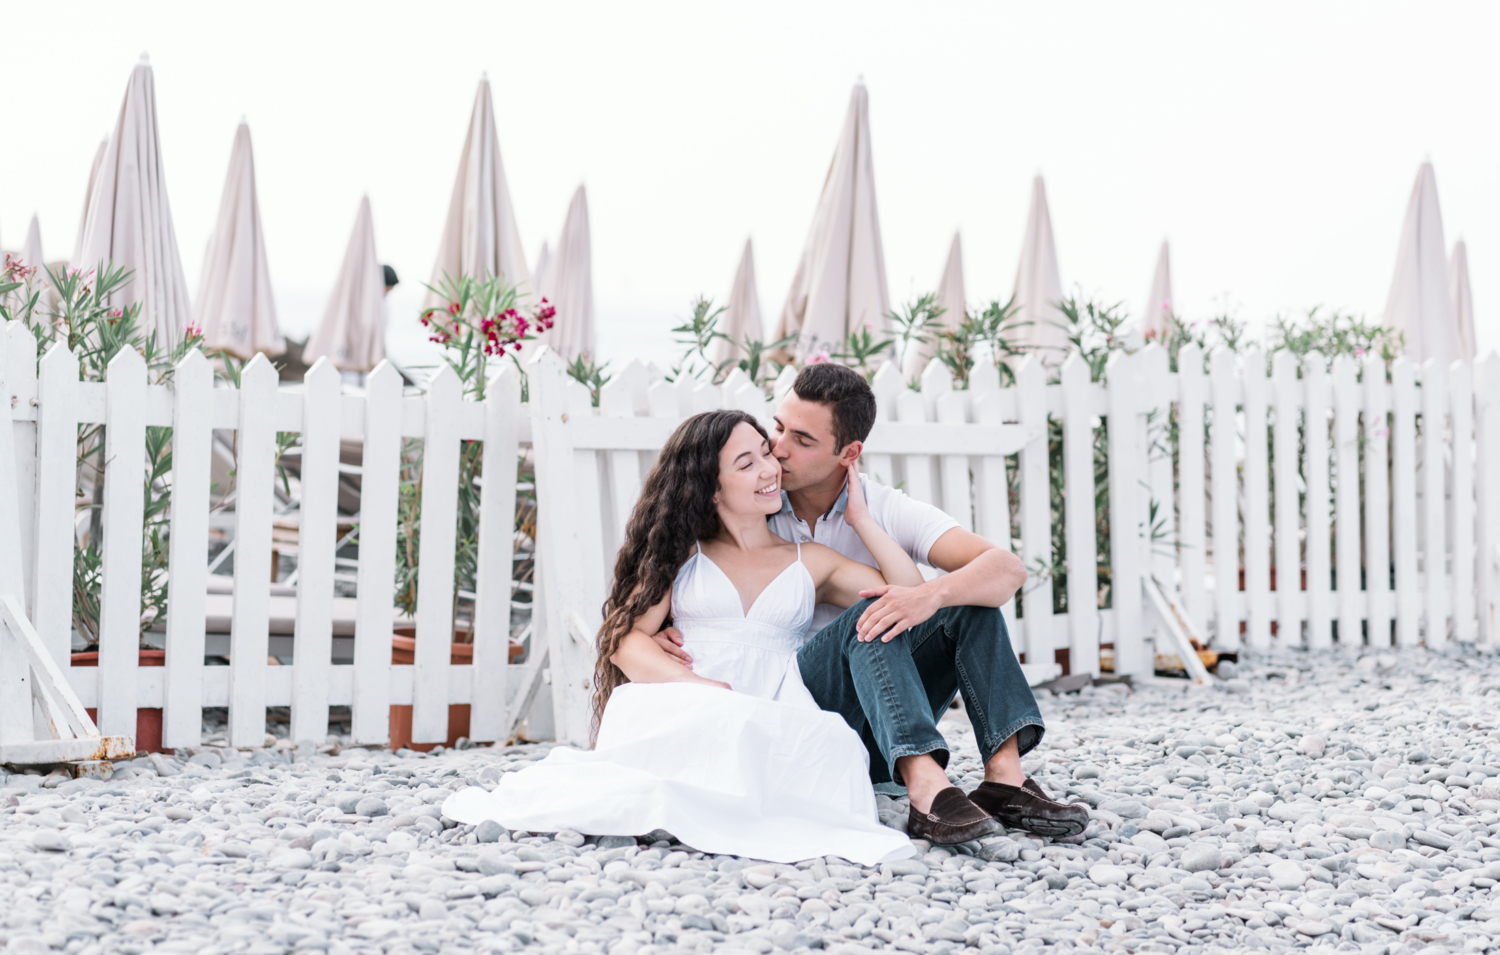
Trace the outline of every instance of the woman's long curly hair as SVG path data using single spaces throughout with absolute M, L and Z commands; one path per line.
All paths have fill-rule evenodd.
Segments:
M 698 541 L 716 536 L 721 527 L 713 497 L 719 488 L 720 453 L 738 424 L 747 423 L 768 441 L 767 432 L 751 414 L 736 410 L 719 410 L 699 414 L 685 420 L 670 436 L 644 483 L 643 490 L 627 524 L 624 541 L 617 558 L 612 589 L 602 609 L 604 621 L 597 639 L 598 653 L 594 675 L 593 730 L 596 734 L 606 705 L 614 689 L 629 680 L 610 660 L 635 622 L 668 593 L 678 571 Z

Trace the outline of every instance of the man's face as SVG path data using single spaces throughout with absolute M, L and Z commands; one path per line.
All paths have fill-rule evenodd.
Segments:
M 821 403 L 805 401 L 789 390 L 776 412 L 773 454 L 782 464 L 781 488 L 785 491 L 795 491 L 828 480 L 835 471 L 841 471 L 840 452 L 833 431 L 833 421 L 830 407 Z

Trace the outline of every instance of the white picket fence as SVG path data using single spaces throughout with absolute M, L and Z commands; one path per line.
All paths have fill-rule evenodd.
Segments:
M 259 743 L 267 706 L 291 706 L 293 739 L 323 737 L 330 705 L 350 705 L 357 742 L 385 742 L 389 705 L 412 704 L 414 741 L 444 740 L 448 703 L 472 703 L 471 738 L 504 739 L 530 698 L 515 688 L 543 674 L 550 680 L 557 738 L 586 741 L 594 633 L 623 528 L 656 453 L 683 417 L 715 407 L 742 407 L 770 424 L 771 402 L 738 371 L 722 385 L 665 381 L 653 367 L 630 362 L 602 390 L 598 409 L 553 352 L 538 350 L 527 367 L 531 403 L 519 403 L 520 375 L 502 372 L 484 405 L 463 401 L 457 377 L 444 370 L 422 396 L 404 396 L 395 368 L 377 368 L 363 393 L 342 394 L 337 371 L 320 363 L 301 386 L 281 387 L 264 357 L 246 365 L 240 390 L 215 387 L 206 360 L 194 353 L 177 370 L 174 388 L 147 386 L 140 356 L 122 353 L 102 384 L 80 383 L 73 355 L 55 346 L 36 368 L 29 334 L 9 327 L 1 366 L 11 398 L 22 546 L 0 560 L 23 560 L 27 613 L 104 734 L 133 734 L 136 706 L 162 706 L 166 746 L 197 742 L 203 706 L 229 706 L 232 745 Z M 1115 353 L 1100 384 L 1077 355 L 1055 370 L 1027 358 L 1004 389 L 997 367 L 981 360 L 963 391 L 933 362 L 914 391 L 887 365 L 874 378 L 881 416 L 866 445 L 865 471 L 951 513 L 961 525 L 1019 553 L 1035 571 L 1020 603 L 1003 609 L 1032 682 L 1057 674 L 1058 655 L 1076 672 L 1098 672 L 1101 646 L 1112 646 L 1117 672 L 1150 674 L 1158 621 L 1141 585 L 1152 576 L 1179 595 L 1190 621 L 1218 646 L 1494 643 L 1500 567 L 1500 357 L 1446 367 L 1366 364 L 1276 355 L 1270 375 L 1259 352 L 1203 354 L 1188 346 L 1171 374 L 1166 353 L 1154 344 L 1135 354 Z M 104 602 L 99 668 L 68 666 L 77 426 L 105 423 Z M 145 428 L 174 427 L 170 579 L 165 668 L 136 667 Z M 299 432 L 303 458 L 295 654 L 290 667 L 266 664 L 276 432 Z M 229 666 L 204 666 L 211 431 L 236 432 L 235 579 Z M 425 439 L 416 665 L 390 665 L 399 447 L 408 436 Z M 474 664 L 449 665 L 459 442 L 485 441 Z M 364 440 L 354 664 L 330 663 L 339 437 Z M 539 570 L 528 664 L 507 664 L 516 462 L 530 442 L 537 477 Z M 1095 434 L 1108 427 L 1109 607 L 1099 608 L 1096 567 Z M 1065 520 L 1067 613 L 1054 613 L 1053 519 Z M 1048 421 L 1060 424 L 1062 487 L 1052 487 Z M 6 720 L 0 706 L 0 744 L 34 730 Z M 775 383 L 777 398 L 790 386 L 790 372 Z

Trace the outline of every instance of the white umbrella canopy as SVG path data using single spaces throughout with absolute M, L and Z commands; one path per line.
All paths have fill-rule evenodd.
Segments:
M 1477 345 L 1473 299 L 1465 241 L 1460 239 L 1455 244 L 1450 257 L 1449 274 L 1450 296 L 1463 349 L 1462 357 L 1472 362 L 1477 356 Z
M 556 310 L 553 327 L 542 338 L 568 361 L 584 354 L 593 354 L 595 346 L 595 323 L 591 255 L 591 238 L 585 186 L 580 185 L 573 196 L 556 250 L 547 263 L 546 296 Z
M 490 85 L 487 76 L 480 78 L 437 259 L 433 267 L 431 286 L 438 289 L 445 275 L 455 278 L 462 274 L 481 280 L 502 274 L 508 283 L 530 293 L 530 277 L 501 160 Z M 445 299 L 429 291 L 424 308 L 442 305 Z
M 773 339 L 798 336 L 793 352 L 799 359 L 820 348 L 839 351 L 849 331 L 867 324 L 880 331 L 888 327 L 889 298 L 875 191 L 867 89 L 861 81 L 854 87 L 841 133 L 791 287 L 777 323 Z
M 1141 320 L 1141 332 L 1146 338 L 1162 341 L 1170 334 L 1172 325 L 1173 303 L 1168 241 L 1164 240 L 1161 245 L 1152 281 Z
M 74 267 L 81 267 L 76 258 L 77 251 L 82 248 L 84 235 L 88 220 L 89 209 L 96 187 L 100 170 L 106 154 L 109 141 L 107 135 L 99 144 L 92 162 L 82 210 L 74 243 L 75 259 L 69 264 Z
M 729 360 L 746 357 L 743 340 L 763 341 L 763 323 L 757 288 L 751 239 L 747 239 L 735 276 L 719 331 L 729 337 L 718 341 L 715 354 L 715 364 L 720 365 Z
M 35 277 L 37 281 L 45 281 L 45 273 L 42 267 L 45 265 L 38 217 L 34 214 L 30 221 L 25 240 L 20 252 L 22 262 L 28 267 L 39 269 Z
M 118 119 L 107 146 L 90 196 L 82 239 L 72 258 L 74 267 L 88 269 L 102 261 L 133 270 L 132 278 L 114 296 L 116 303 L 142 302 L 142 327 L 154 329 L 163 343 L 174 341 L 192 320 L 192 308 L 183 272 L 165 185 L 154 92 L 154 76 L 145 55 L 131 74 Z
M 366 372 L 374 368 L 385 356 L 384 272 L 376 254 L 370 203 L 366 195 L 361 200 L 341 270 L 319 326 L 304 348 L 303 360 L 309 367 L 319 358 L 327 356 L 341 371 Z
M 1068 349 L 1067 333 L 1058 323 L 1064 319 L 1056 304 L 1064 297 L 1053 231 L 1043 178 L 1038 174 L 1033 181 L 1030 207 L 1024 233 L 1021 254 L 1013 290 L 1018 311 L 1014 321 L 1018 323 L 1012 334 L 1013 344 L 1038 350 L 1040 359 L 1049 363 L 1060 363 Z
M 216 226 L 209 242 L 196 303 L 196 315 L 208 348 L 220 348 L 240 358 L 248 358 L 259 352 L 277 356 L 287 349 L 279 328 L 271 284 L 259 209 L 251 138 L 248 125 L 242 120 L 236 132 Z
M 926 331 L 929 341 L 924 343 L 914 341 L 909 344 L 902 366 L 903 377 L 909 379 L 919 376 L 937 352 L 937 335 L 946 330 L 957 329 L 965 317 L 966 298 L 960 233 L 956 231 L 952 240 L 942 275 L 937 288 L 937 304 L 944 310 L 935 326 L 930 324 Z
M 537 297 L 547 296 L 546 274 L 551 255 L 548 243 L 544 240 L 540 250 L 534 267 L 531 273 L 531 280 Z
M 1421 165 L 1411 195 L 1398 249 L 1396 264 L 1383 321 L 1384 326 L 1403 332 L 1407 355 L 1419 363 L 1434 358 L 1445 364 L 1464 356 L 1464 349 L 1449 290 L 1447 255 L 1434 171 L 1430 161 Z

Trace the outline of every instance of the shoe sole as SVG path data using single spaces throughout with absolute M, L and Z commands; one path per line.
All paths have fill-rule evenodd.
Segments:
M 1001 825 L 996 820 L 994 825 L 985 826 L 981 824 L 975 827 L 979 830 L 965 838 L 956 838 L 951 841 L 942 841 L 928 833 L 910 834 L 910 824 L 908 828 L 908 834 L 910 838 L 918 838 L 926 840 L 936 845 L 954 846 L 999 834 L 1002 830 Z
M 1086 827 L 1086 823 L 1081 823 L 1074 821 L 1049 819 L 1037 817 L 1023 816 L 1017 819 L 1015 824 L 1005 823 L 1008 828 L 1017 828 L 1024 829 L 1038 835 L 1053 837 L 1063 837 L 1076 835 L 1082 833 Z

